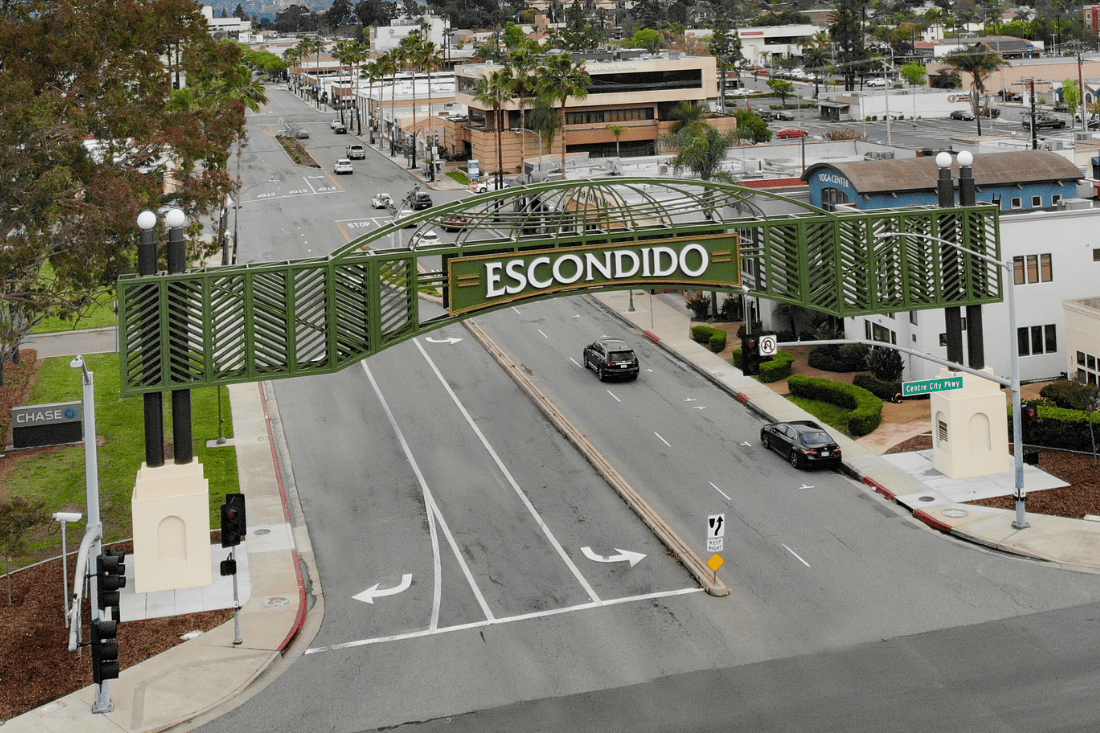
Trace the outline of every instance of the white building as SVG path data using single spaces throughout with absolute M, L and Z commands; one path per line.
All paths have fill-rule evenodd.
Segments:
M 428 15 L 413 19 L 394 19 L 389 26 L 369 27 L 369 40 L 372 56 L 384 54 L 399 46 L 402 41 L 412 33 L 419 31 L 438 47 L 443 48 L 447 47 L 446 38 L 450 26 L 446 19 L 432 15 Z M 421 29 L 421 22 L 425 22 L 429 25 L 426 35 Z

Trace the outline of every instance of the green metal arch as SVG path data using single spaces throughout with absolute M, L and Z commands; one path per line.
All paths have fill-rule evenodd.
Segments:
M 998 210 L 990 205 L 949 209 L 919 207 L 861 212 L 827 212 L 773 193 L 721 182 L 613 177 L 580 181 L 548 182 L 483 194 L 414 214 L 403 222 L 389 224 L 321 258 L 195 270 L 177 275 L 125 276 L 119 280 L 119 337 L 123 395 L 334 372 L 398 343 L 461 320 L 462 314 L 422 317 L 419 294 L 429 291 L 446 298 L 448 260 L 486 254 L 603 246 L 735 232 L 741 240 L 740 258 L 749 294 L 842 316 L 1000 302 L 1000 269 L 928 241 L 904 237 L 905 231 L 946 239 L 994 258 L 999 254 Z M 586 292 L 643 286 L 698 286 L 692 279 L 670 279 L 578 288 Z M 448 229 L 454 240 L 436 245 L 412 244 L 429 229 Z M 522 303 L 567 294 L 532 293 Z M 880 233 L 899 234 L 887 241 L 874 237 Z

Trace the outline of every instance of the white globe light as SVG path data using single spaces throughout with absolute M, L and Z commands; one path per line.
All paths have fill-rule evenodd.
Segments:
M 961 151 L 957 157 L 957 161 L 960 166 L 967 167 L 971 166 L 973 162 L 973 155 L 968 151 Z
M 140 229 L 145 230 L 149 230 L 156 226 L 157 218 L 155 214 L 151 211 L 145 210 L 138 215 L 137 219 L 137 223 Z
M 182 227 L 186 222 L 186 216 L 183 211 L 177 208 L 173 208 L 166 213 L 164 218 L 167 226 L 173 228 Z
M 951 167 L 952 157 L 948 152 L 940 152 L 935 159 L 937 166 L 942 169 Z

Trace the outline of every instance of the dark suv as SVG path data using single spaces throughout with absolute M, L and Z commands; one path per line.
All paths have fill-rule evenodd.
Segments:
M 412 202 L 412 210 L 422 210 L 431 207 L 433 202 L 429 194 L 424 191 L 419 191 L 414 194 Z
M 583 351 L 583 360 L 584 366 L 596 372 L 600 380 L 604 381 L 609 378 L 623 378 L 632 380 L 637 378 L 640 370 L 638 358 L 632 349 L 622 340 L 606 338 L 600 339 L 585 347 Z
M 1066 127 L 1066 121 L 1048 113 L 1041 113 L 1035 115 L 1035 129 L 1049 128 L 1056 129 L 1062 129 Z M 1032 121 L 1030 115 L 1025 114 L 1022 121 L 1023 127 L 1027 129 L 1031 129 Z

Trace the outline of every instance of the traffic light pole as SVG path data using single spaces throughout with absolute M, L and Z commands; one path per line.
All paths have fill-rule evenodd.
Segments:
M 233 584 L 234 616 L 234 623 L 235 635 L 233 645 L 239 645 L 243 643 L 243 639 L 241 635 L 240 614 L 240 609 L 238 593 L 238 575 L 235 571 L 232 576 Z M 235 548 L 230 551 L 230 558 L 233 562 L 235 570 Z

